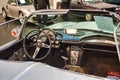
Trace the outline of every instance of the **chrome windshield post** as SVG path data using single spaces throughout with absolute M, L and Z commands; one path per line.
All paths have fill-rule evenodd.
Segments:
M 114 30 L 114 35 L 115 43 L 117 51 L 119 61 L 120 63 L 120 50 L 119 43 L 117 39 L 117 30 L 120 25 L 120 21 Z

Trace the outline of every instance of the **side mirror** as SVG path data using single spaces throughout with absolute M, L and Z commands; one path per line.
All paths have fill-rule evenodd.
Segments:
M 11 35 L 16 38 L 18 38 L 21 30 L 18 26 L 17 28 L 13 28 L 11 31 Z

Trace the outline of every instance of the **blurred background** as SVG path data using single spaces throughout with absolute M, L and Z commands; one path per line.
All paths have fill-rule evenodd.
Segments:
M 62 0 L 50 0 L 51 9 L 55 9 L 56 7 L 56 3 Z M 0 0 L 0 14 L 2 11 L 1 7 L 2 9 L 2 5 L 3 7 L 8 0 Z
M 2 9 L 2 5 L 3 7 L 8 0 L 0 0 L 0 14 L 2 11 L 1 7 Z

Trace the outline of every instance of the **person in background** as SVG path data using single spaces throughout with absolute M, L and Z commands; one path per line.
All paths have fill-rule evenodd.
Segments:
M 50 5 L 49 0 L 34 0 L 34 4 L 35 10 L 48 9 L 50 9 Z M 46 23 L 46 19 L 49 17 L 47 15 L 43 15 L 43 18 L 40 14 L 38 17 L 37 15 L 37 19 L 39 23 L 47 24 Z
M 49 0 L 34 0 L 34 6 L 36 10 L 45 9 L 50 9 L 50 7 Z
M 62 9 L 69 9 L 70 8 L 70 4 L 71 0 L 60 0 L 62 1 L 61 6 Z
M 48 9 L 50 9 L 50 1 L 48 0 L 43 0 L 45 1 L 47 6 L 45 7 Z

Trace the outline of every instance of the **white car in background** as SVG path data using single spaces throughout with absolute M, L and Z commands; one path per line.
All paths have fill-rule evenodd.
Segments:
M 7 4 L 3 7 L 2 8 L 2 14 L 5 19 L 9 18 L 7 17 L 14 18 L 18 18 L 29 15 L 31 12 L 35 11 L 35 9 L 33 5 L 33 0 L 8 0 Z M 20 19 L 21 24 L 23 21 L 23 19 Z

